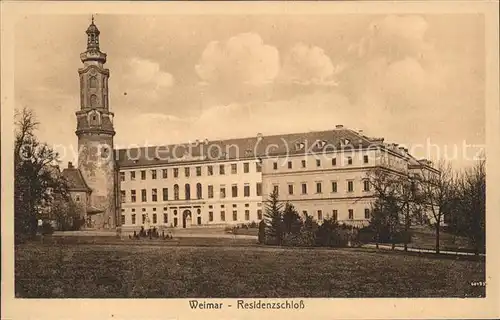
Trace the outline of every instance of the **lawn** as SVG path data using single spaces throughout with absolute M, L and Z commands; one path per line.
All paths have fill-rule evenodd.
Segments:
M 136 244 L 128 242 L 124 244 L 27 244 L 16 247 L 15 270 L 15 289 L 17 297 L 106 297 L 110 298 L 131 297 L 151 298 L 214 297 L 464 297 L 485 296 L 484 287 L 470 286 L 470 281 L 485 281 L 484 262 L 435 257 L 425 257 L 403 253 L 379 252 L 362 249 L 286 249 L 254 246 L 244 247 L 220 247 L 179 246 Z

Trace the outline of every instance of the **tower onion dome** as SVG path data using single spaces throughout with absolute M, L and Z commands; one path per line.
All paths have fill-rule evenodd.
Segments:
M 81 54 L 81 58 L 82 62 L 89 61 L 97 61 L 101 63 L 106 63 L 106 54 L 101 52 L 99 46 L 99 39 L 100 31 L 94 23 L 94 18 L 92 15 L 92 20 L 89 26 L 86 31 L 87 37 L 87 51 Z
M 86 32 L 88 35 L 93 34 L 99 35 L 100 33 L 100 32 L 97 27 L 94 23 L 94 19 L 92 17 L 92 21 L 88 28 Z

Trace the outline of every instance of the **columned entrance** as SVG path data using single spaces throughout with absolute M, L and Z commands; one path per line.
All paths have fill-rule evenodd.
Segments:
M 184 210 L 182 216 L 182 226 L 183 228 L 190 227 L 191 225 L 192 219 L 192 215 L 190 210 Z

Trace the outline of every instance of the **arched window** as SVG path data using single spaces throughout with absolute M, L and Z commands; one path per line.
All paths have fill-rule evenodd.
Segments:
M 179 187 L 176 183 L 174 186 L 174 200 L 179 200 Z
M 197 199 L 202 199 L 202 187 L 201 183 L 197 183 L 196 188 L 197 195 Z
M 190 186 L 189 184 L 185 184 L 185 198 L 186 200 L 190 200 Z
M 91 76 L 89 80 L 89 87 L 92 88 L 97 88 L 97 80 L 95 76 Z

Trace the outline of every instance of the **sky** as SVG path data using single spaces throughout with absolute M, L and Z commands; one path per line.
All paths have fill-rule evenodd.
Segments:
M 384 137 L 386 142 L 395 142 L 414 149 L 417 157 L 428 157 L 435 161 L 438 152 L 460 166 L 468 165 L 478 149 L 473 146 L 464 153 L 463 144 L 482 146 L 485 142 L 485 56 L 484 23 L 482 16 L 473 14 L 397 15 L 330 14 L 309 16 L 295 15 L 167 15 L 150 16 L 128 15 L 95 15 L 95 22 L 101 32 L 100 38 L 101 50 L 109 55 L 106 67 L 110 69 L 110 108 L 115 114 L 115 147 L 158 145 L 208 139 L 219 139 L 334 129 L 338 123 L 373 137 Z M 28 15 L 17 24 L 15 38 L 15 108 L 29 107 L 34 110 L 40 123 L 38 137 L 50 144 L 77 148 L 75 113 L 79 108 L 78 68 L 82 66 L 78 55 L 86 49 L 86 29 L 91 21 L 89 15 Z M 76 161 L 67 147 L 59 150 L 63 161 Z

